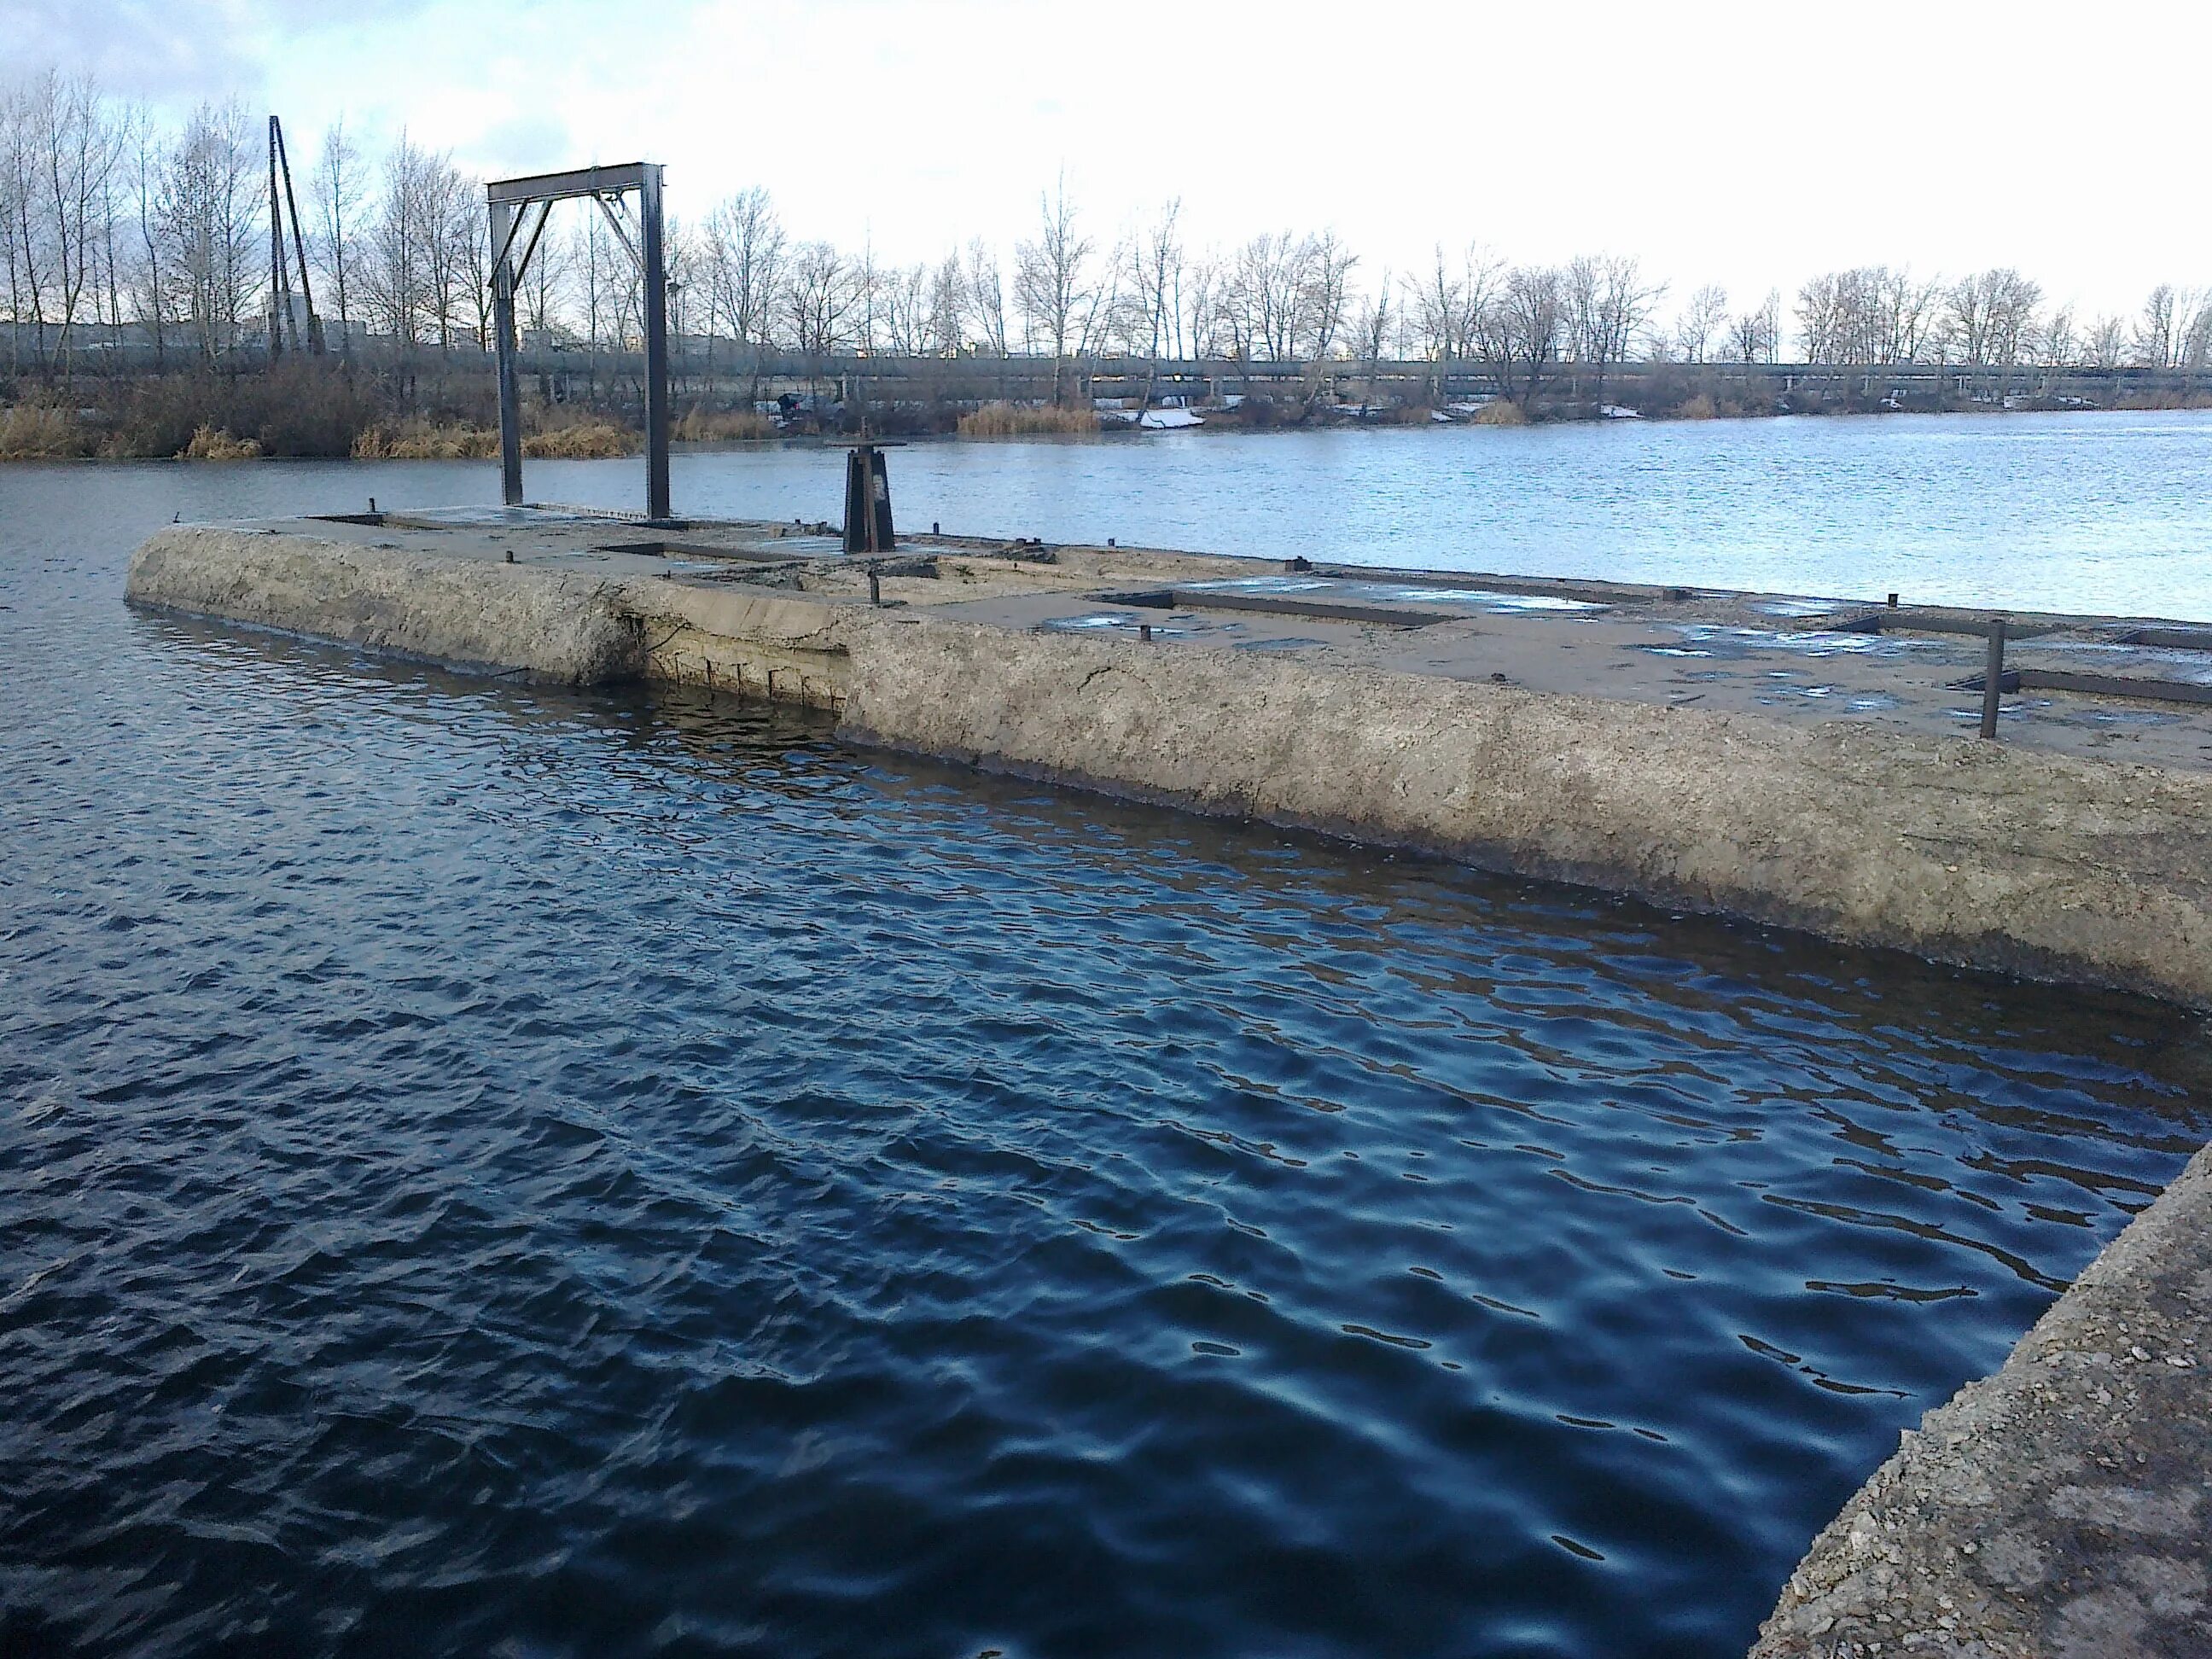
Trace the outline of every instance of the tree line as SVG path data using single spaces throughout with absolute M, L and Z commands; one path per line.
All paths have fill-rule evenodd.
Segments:
M 1839 367 L 1933 362 L 1980 367 L 2203 368 L 2212 354 L 2212 289 L 2160 283 L 2134 316 L 2078 317 L 2016 270 L 1994 269 L 1950 280 L 1878 264 L 1814 276 L 1787 304 L 1778 290 L 1743 305 L 1709 283 L 1678 301 L 1632 256 L 1590 255 L 1557 264 L 1517 263 L 1473 244 L 1402 272 L 1371 266 L 1333 232 L 1282 230 L 1221 246 L 1194 240 L 1176 201 L 1112 236 L 1098 234 L 1061 183 L 1042 193 L 1033 228 L 1006 252 L 976 237 L 908 264 L 791 233 L 767 191 L 747 189 L 668 228 L 672 325 L 709 354 L 1035 356 L 1069 368 L 1097 356 L 1232 362 L 1480 362 L 1510 397 L 1526 401 L 1571 370 L 1580 392 L 1627 362 L 1762 363 L 1783 360 Z M 158 367 L 222 362 L 265 330 L 270 289 L 264 129 L 238 101 L 205 104 L 172 128 L 83 77 L 46 72 L 0 87 L 0 228 L 12 373 L 66 378 L 132 343 Z M 317 303 L 336 349 L 451 355 L 489 345 L 489 252 L 481 179 L 404 135 L 371 159 L 340 124 L 321 135 L 300 206 Z M 640 313 L 635 272 L 598 215 L 580 215 L 541 245 L 517 298 L 526 344 L 615 352 L 635 342 Z

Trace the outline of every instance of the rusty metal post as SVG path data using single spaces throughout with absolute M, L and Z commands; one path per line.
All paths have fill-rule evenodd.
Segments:
M 1989 627 L 1979 736 L 1984 739 L 1995 739 L 1997 733 L 2008 619 L 2000 616 L 1991 618 Z

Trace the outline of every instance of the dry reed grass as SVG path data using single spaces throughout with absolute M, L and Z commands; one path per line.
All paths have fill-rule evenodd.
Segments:
M 1101 427 L 1095 411 L 1054 405 L 1034 406 L 994 401 L 959 417 L 957 433 L 963 439 L 1048 434 L 1096 434 Z
M 525 455 L 535 459 L 611 459 L 636 453 L 642 447 L 641 435 L 626 428 L 600 420 L 587 420 L 525 435 L 522 447 Z M 496 449 L 496 434 L 491 434 L 495 453 Z
M 23 404 L 0 410 L 0 460 L 71 459 L 84 456 L 90 447 L 86 434 L 72 414 L 63 409 L 40 404 Z
M 1528 422 L 1528 416 L 1520 404 L 1508 398 L 1499 398 L 1486 404 L 1476 410 L 1471 418 L 1473 424 L 1490 427 L 1513 428 L 1526 426 Z
M 678 441 L 690 442 L 742 441 L 776 437 L 779 429 L 774 418 L 754 410 L 712 410 L 694 407 L 676 423 L 672 434 Z
M 261 444 L 254 439 L 240 437 L 228 431 L 204 423 L 196 428 L 187 444 L 177 453 L 179 459 L 232 461 L 259 459 L 264 453 Z
M 375 425 L 364 428 L 353 442 L 352 453 L 356 459 L 473 459 L 491 458 L 498 453 L 498 433 L 470 424 L 434 425 L 419 419 L 392 425 Z
M 1708 393 L 1699 392 L 1685 401 L 1675 411 L 1677 417 L 1686 420 L 1711 420 L 1718 417 L 1719 410 L 1713 398 Z

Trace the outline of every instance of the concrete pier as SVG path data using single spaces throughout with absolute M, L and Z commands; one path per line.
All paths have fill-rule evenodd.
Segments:
M 655 529 L 576 511 L 522 508 L 167 528 L 133 558 L 128 591 L 135 603 L 346 641 L 370 649 L 574 686 L 658 678 L 834 711 L 852 738 L 1213 812 L 1304 826 L 1992 969 L 2127 988 L 2212 1009 L 2212 629 L 2180 621 L 2013 615 L 1996 742 L 1980 739 L 1986 619 L 1909 605 L 1566 580 L 1342 569 L 1150 550 L 924 538 L 890 558 L 846 559 L 830 526 L 720 524 Z M 2026 1337 L 2005 1367 L 1933 1413 L 1818 1540 L 1760 1636 L 1761 1659 L 1941 1653 L 2011 1658 L 2201 1654 L 2212 1610 L 2212 1155 L 2208 1149 Z
M 1979 741 L 1982 620 L 1957 611 L 1825 599 L 1505 577 L 1347 570 L 1152 550 L 921 538 L 890 558 L 847 559 L 829 526 L 699 523 L 675 531 L 575 512 L 528 507 L 167 528 L 133 559 L 128 592 L 137 603 L 349 641 L 368 648 L 574 685 L 658 678 L 833 710 L 851 738 L 1223 814 L 1290 823 L 1986 968 L 2127 988 L 2212 1008 L 2212 629 L 2159 620 L 2014 616 L 1999 742 Z

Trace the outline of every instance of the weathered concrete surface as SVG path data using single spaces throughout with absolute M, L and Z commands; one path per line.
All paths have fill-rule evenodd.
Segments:
M 1676 685 L 1683 660 L 1722 664 L 1767 602 L 1710 595 L 1703 624 L 1638 621 L 1630 606 L 1571 600 L 1553 615 L 1492 617 L 1481 600 L 1420 628 L 1333 617 L 1170 611 L 1150 642 L 1097 596 L 1102 582 L 1219 580 L 1249 597 L 1249 563 L 1132 550 L 1074 550 L 1048 566 L 966 549 L 937 577 L 887 577 L 888 609 L 868 604 L 865 571 L 781 527 L 697 526 L 688 543 L 640 542 L 636 527 L 579 515 L 489 513 L 404 525 L 385 520 L 163 530 L 133 558 L 127 590 L 133 601 L 342 640 L 370 648 L 580 685 L 649 676 L 836 710 L 854 738 L 1195 807 L 1430 849 L 1490 867 L 1580 882 L 1970 964 L 2137 989 L 2212 1007 L 2212 769 L 2184 765 L 2212 717 L 2157 716 L 2158 766 L 2118 758 L 2153 749 L 2081 749 L 2101 734 L 2050 719 L 2033 744 L 1956 737 L 1942 678 L 1957 668 L 1939 643 L 1883 656 L 1843 635 L 1846 661 L 1914 705 L 1856 720 L 1747 702 L 1803 657 L 1793 645 Z M 1703 641 L 1692 659 L 1651 653 L 1647 639 Z
M 1659 901 L 1779 921 L 1850 941 L 1890 945 L 1954 961 L 2156 991 L 2182 1002 L 2212 1006 L 2212 777 L 2026 751 L 1967 738 L 1912 738 L 1844 723 L 1808 726 L 1204 647 L 1167 649 L 1064 635 L 1034 635 L 879 612 L 857 617 L 846 727 L 855 738 L 1240 816 L 1430 848 L 1485 866 L 1632 891 Z
M 1753 1651 L 1755 1659 L 1858 1659 L 1869 1655 L 1943 1654 L 1990 1659 L 2173 1659 L 2212 1653 L 2212 1148 L 2209 1148 L 2107 1248 L 2018 1346 L 2002 1369 L 1931 1413 L 1820 1535 L 1792 1577 Z
M 135 603 L 341 640 L 374 650 L 463 666 L 494 668 L 555 684 L 592 684 L 638 678 L 645 672 L 647 640 L 639 617 L 620 600 L 621 583 L 598 574 L 483 562 L 460 562 L 415 550 L 258 529 L 179 526 L 162 530 L 136 551 L 129 570 L 125 593 Z

